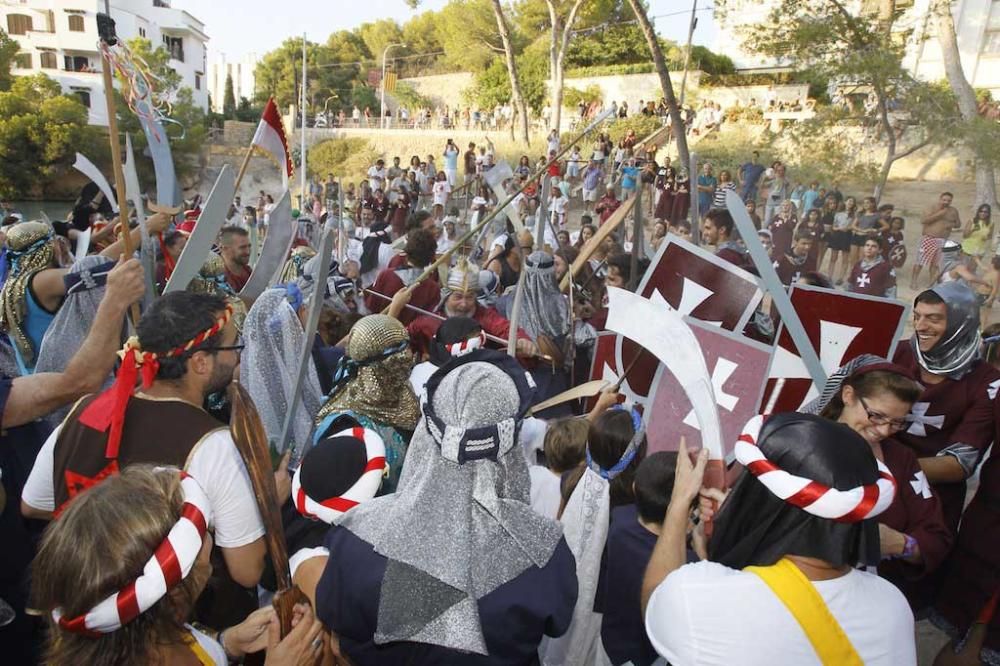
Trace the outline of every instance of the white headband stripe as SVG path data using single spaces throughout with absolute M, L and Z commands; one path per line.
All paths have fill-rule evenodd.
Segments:
M 846 490 L 839 490 L 809 479 L 786 472 L 767 459 L 756 443 L 763 423 L 763 416 L 756 416 L 748 423 L 735 446 L 735 459 L 755 476 L 775 496 L 816 516 L 840 522 L 855 522 L 877 516 L 889 507 L 895 495 L 895 480 L 882 461 L 876 460 L 880 477 L 875 483 Z
M 446 348 L 451 355 L 456 357 L 464 355 L 474 350 L 485 346 L 486 341 L 485 334 L 481 331 L 477 337 L 446 345 Z
M 330 498 L 319 502 L 308 496 L 302 487 L 300 478 L 302 466 L 297 469 L 292 480 L 292 494 L 297 509 L 302 515 L 331 524 L 347 510 L 375 496 L 380 488 L 386 463 L 384 442 L 377 432 L 359 426 L 336 433 L 330 437 L 349 437 L 364 441 L 367 463 L 361 476 L 348 490 L 338 497 Z
M 66 620 L 62 615 L 61 609 L 57 608 L 52 611 L 53 618 L 61 627 L 69 631 L 88 634 L 100 634 L 113 632 L 150 608 L 162 598 L 168 590 L 184 579 L 191 571 L 201 550 L 205 533 L 212 523 L 212 509 L 206 494 L 197 482 L 185 472 L 181 472 L 181 486 L 184 502 L 180 517 L 143 568 L 143 573 L 132 583 L 101 601 L 85 615 Z

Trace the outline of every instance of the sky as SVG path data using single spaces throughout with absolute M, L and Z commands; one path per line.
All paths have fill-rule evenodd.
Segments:
M 209 38 L 209 59 L 221 52 L 231 61 L 253 51 L 260 55 L 279 46 L 284 39 L 306 33 L 309 41 L 324 41 L 333 31 L 351 29 L 363 23 L 389 17 L 403 23 L 412 16 L 423 11 L 440 9 L 448 0 L 423 0 L 420 10 L 411 10 L 403 0 L 330 0 L 324 3 L 313 0 L 284 0 L 278 3 L 268 0 L 172 0 L 172 7 L 186 11 L 205 23 Z M 661 37 L 684 43 L 687 38 L 691 5 L 687 0 L 648 0 L 649 12 Z M 710 0 L 700 0 L 697 14 L 699 19 L 693 42 L 711 47 L 715 39 Z

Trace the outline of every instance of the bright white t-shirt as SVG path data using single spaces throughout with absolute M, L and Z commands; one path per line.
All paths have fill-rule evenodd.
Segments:
M 447 204 L 448 195 L 451 191 L 450 184 L 446 181 L 438 181 L 433 184 L 433 203 L 436 205 L 441 205 L 443 206 Z
M 235 548 L 247 545 L 264 535 L 265 531 L 258 509 L 248 473 L 228 429 L 220 428 L 209 433 L 199 442 L 189 455 L 186 471 L 197 480 L 207 495 L 213 511 L 215 531 L 214 538 L 216 545 L 223 548 Z M 22 492 L 22 501 L 37 510 L 51 512 L 55 510 L 55 491 L 53 485 L 53 456 L 55 443 L 61 430 L 61 426 L 53 430 L 41 449 Z
M 556 519 L 561 501 L 560 476 L 545 467 L 537 465 L 533 465 L 528 467 L 531 482 L 530 493 L 530 506 L 536 513 L 554 520 Z
M 645 618 L 647 634 L 656 651 L 675 666 L 740 664 L 744 666 L 786 664 L 800 666 L 820 664 L 817 654 L 793 615 L 757 575 L 707 561 L 683 566 L 669 575 L 656 589 L 650 599 Z M 908 666 L 916 664 L 913 615 L 905 598 L 894 585 L 874 575 L 854 569 L 837 579 L 812 582 L 866 666 Z

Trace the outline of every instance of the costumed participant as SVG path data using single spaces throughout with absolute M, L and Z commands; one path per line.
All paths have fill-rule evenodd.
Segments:
M 389 475 L 385 482 L 387 492 L 394 492 L 409 441 L 420 417 L 420 406 L 408 380 L 413 364 L 413 354 L 407 329 L 396 319 L 386 315 L 376 314 L 363 317 L 352 328 L 345 355 L 335 372 L 333 388 L 317 415 L 314 443 L 332 432 L 338 432 L 357 425 L 376 431 L 385 443 Z
M 292 478 L 291 498 L 282 505 L 282 521 L 293 574 L 299 563 L 310 558 L 329 554 L 323 546 L 330 527 L 339 521 L 347 511 L 379 494 L 385 470 L 385 444 L 375 431 L 354 427 L 343 431 L 333 433 L 321 439 L 306 453 Z M 265 574 L 264 588 L 273 589 L 276 583 Z
M 893 361 L 920 376 L 920 382 L 925 388 L 911 411 L 909 427 L 896 437 L 914 451 L 928 480 L 940 496 L 945 521 L 952 533 L 956 533 L 965 499 L 966 489 L 965 479 L 972 474 L 983 453 L 994 439 L 997 390 L 1000 372 L 980 359 L 979 306 L 974 292 L 960 281 L 937 285 L 919 294 L 914 301 L 913 314 L 914 333 L 909 345 L 901 345 Z
M 570 388 L 569 372 L 563 361 L 570 353 L 570 338 L 571 325 L 567 299 L 561 292 L 555 276 L 555 260 L 552 254 L 538 250 L 527 256 L 523 268 L 526 272 L 523 282 L 516 289 L 524 289 L 519 317 L 519 326 L 535 343 L 539 348 L 549 351 L 554 358 L 552 363 L 541 364 L 530 370 L 536 384 L 539 401 L 545 400 Z M 538 413 L 539 417 L 545 419 L 572 415 L 572 403 L 564 403 Z M 498 298 L 497 310 L 507 318 L 511 317 L 517 290 Z
M 69 405 L 87 393 L 97 390 L 113 368 L 125 314 L 131 304 L 141 298 L 145 291 L 143 270 L 140 261 L 133 259 L 116 266 L 108 278 L 107 290 L 86 338 L 75 343 L 75 354 L 60 372 L 39 373 L 22 377 L 4 372 L 0 377 L 0 480 L 0 543 L 4 544 L 0 551 L 0 596 L 14 612 L 0 632 L 0 648 L 5 660 L 17 664 L 40 663 L 41 657 L 37 652 L 43 641 L 42 624 L 37 618 L 26 615 L 28 571 L 44 526 L 38 521 L 26 520 L 21 514 L 20 502 L 24 485 L 50 428 L 39 420 L 54 410 Z
M 293 248 L 289 257 L 282 268 L 277 281 L 282 284 L 292 283 L 305 273 L 305 267 L 308 261 L 317 255 L 316 250 L 308 246 L 301 246 Z
M 33 567 L 33 607 L 47 613 L 49 630 L 45 658 L 46 663 L 104 664 L 117 663 L 227 664 L 267 647 L 269 625 L 277 620 L 271 607 L 254 612 L 240 624 L 216 631 L 189 624 L 195 601 L 205 589 L 212 568 L 208 558 L 212 547 L 213 509 L 207 493 L 195 479 L 174 468 L 136 466 L 82 494 L 47 531 Z M 320 636 L 322 626 L 309 615 L 301 617 L 313 639 Z
M 966 283 L 971 287 L 985 288 L 987 295 L 992 292 L 995 285 L 979 277 L 975 272 L 973 259 L 963 253 L 962 246 L 952 240 L 945 240 L 940 251 L 940 270 L 938 282 L 945 285 L 950 282 L 959 281 Z
M 896 278 L 895 269 L 881 256 L 881 244 L 877 239 L 871 238 L 866 240 L 862 249 L 861 259 L 855 264 L 851 271 L 848 282 L 848 290 L 857 293 L 887 298 L 896 298 Z
M 116 264 L 105 258 L 97 255 L 84 257 L 75 263 L 63 277 L 67 296 L 41 342 L 35 372 L 40 373 L 64 371 L 92 327 L 104 295 L 108 277 Z M 54 411 L 46 417 L 46 421 L 54 427 L 61 423 L 69 410 L 68 406 Z M 110 385 L 114 377 L 109 373 L 101 389 Z M 119 334 L 118 347 L 124 342 L 124 325 Z
M 455 317 L 468 317 L 476 320 L 486 334 L 507 340 L 510 332 L 510 322 L 492 307 L 484 307 L 478 303 L 479 289 L 479 268 L 473 263 L 467 260 L 462 260 L 449 271 L 446 285 L 441 289 L 442 299 L 437 309 L 438 313 L 446 318 Z M 429 350 L 429 342 L 435 335 L 442 322 L 438 318 L 425 315 L 417 318 L 406 327 L 417 350 Z M 519 356 L 534 356 L 537 352 L 537 347 L 523 330 L 518 330 L 516 348 Z
M 502 293 L 511 287 L 517 286 L 520 272 L 523 268 L 522 263 L 522 250 L 518 249 L 518 239 L 512 234 L 508 233 L 504 237 L 503 243 L 499 252 L 494 254 L 486 263 L 486 268 L 498 276 L 500 284 L 499 291 Z
M 702 224 L 702 242 L 716 246 L 716 256 L 746 270 L 752 270 L 753 263 L 746 248 L 738 238 L 733 219 L 728 210 L 720 208 L 716 208 L 708 211 Z
M 388 266 L 391 259 L 396 255 L 392 247 L 392 233 L 388 223 L 372 224 L 369 234 L 362 239 L 362 252 L 360 262 L 360 277 L 362 287 L 367 288 L 373 284 L 379 272 Z
M 241 350 L 230 307 L 219 297 L 180 291 L 157 298 L 138 323 L 137 335 L 126 344 L 115 383 L 105 392 L 80 400 L 60 427 L 53 431 L 42 447 L 23 491 L 22 511 L 27 517 L 47 519 L 62 512 L 75 496 L 131 464 L 146 463 L 179 466 L 201 480 L 216 518 L 215 544 L 222 551 L 212 592 L 216 599 L 213 612 L 243 614 L 256 607 L 256 594 L 248 589 L 256 585 L 262 572 L 265 552 L 263 527 L 248 474 L 227 426 L 210 416 L 202 407 L 208 397 L 229 385 Z M 231 598 L 221 599 L 223 570 L 240 586 Z M 204 614 L 201 619 L 212 626 L 224 626 L 219 618 Z
M 485 348 L 486 340 L 479 323 L 469 317 L 452 317 L 443 322 L 435 334 L 428 351 L 428 360 L 414 366 L 409 381 L 417 397 L 422 400 L 425 394 L 425 386 L 432 374 L 454 357 L 468 353 L 476 349 Z
M 403 476 L 395 493 L 374 499 L 350 510 L 327 537 L 328 558 L 314 558 L 301 565 L 294 579 L 315 601 L 318 616 L 338 638 L 341 652 L 357 665 L 393 663 L 428 664 L 537 663 L 537 649 L 543 635 L 559 636 L 568 628 L 577 590 L 573 559 L 557 523 L 533 512 L 528 505 L 530 483 L 525 460 L 517 441 L 522 418 L 534 400 L 529 378 L 512 358 L 496 352 L 478 350 L 454 359 L 434 374 L 428 384 L 424 413 L 412 439 Z
M 545 642 L 540 650 L 543 665 L 593 664 L 600 647 L 601 617 L 604 601 L 599 589 L 611 508 L 634 501 L 634 483 L 635 473 L 646 452 L 645 430 L 638 411 L 625 411 L 617 406 L 618 395 L 613 392 L 604 392 L 588 417 L 591 421 L 585 455 L 586 464 L 565 481 L 565 486 L 575 486 L 560 515 L 567 543 L 575 559 L 579 591 L 570 628 L 564 636 Z
M 219 236 L 219 244 L 220 254 L 225 266 L 225 279 L 235 293 L 241 291 L 251 276 L 252 270 L 250 265 L 251 245 L 248 231 L 238 226 L 228 226 L 221 230 Z
M 499 278 L 494 272 L 486 270 L 479 270 L 479 289 L 477 301 L 482 307 L 489 308 L 495 307 L 499 294 L 500 283 Z
M 211 252 L 196 276 L 189 283 L 186 290 L 195 293 L 207 294 L 224 298 L 227 305 L 233 308 L 233 321 L 238 331 L 242 331 L 243 324 L 247 314 L 247 307 L 246 302 L 239 298 L 226 277 L 226 271 L 224 262 L 218 254 Z
M 797 283 L 803 274 L 816 271 L 815 261 L 810 256 L 813 243 L 813 237 L 808 231 L 796 234 L 793 245 L 789 251 L 781 255 L 775 262 L 775 270 L 782 283 L 787 286 Z M 777 249 L 777 242 L 774 247 Z
M 248 314 L 243 329 L 244 348 L 242 352 L 240 378 L 256 406 L 271 446 L 272 455 L 282 456 L 288 447 L 296 447 L 301 451 L 310 446 L 313 421 L 323 401 L 316 368 L 311 356 L 301 388 L 295 385 L 303 349 L 308 344 L 301 320 L 307 316 L 308 303 L 301 288 L 294 284 L 267 290 L 255 301 Z M 292 423 L 289 442 L 279 442 L 290 404 L 296 391 L 302 392 Z
M 1000 527 L 1000 455 L 994 442 L 993 451 L 980 468 L 978 489 L 964 511 L 955 544 L 943 568 L 942 582 L 930 620 L 953 640 L 941 650 L 935 663 L 944 666 L 956 664 L 1000 664 Z M 983 331 L 983 361 L 997 367 L 1000 353 L 1000 327 L 994 324 Z
M 932 600 L 920 581 L 928 574 L 936 570 L 944 560 L 953 542 L 953 536 L 944 523 L 940 501 L 930 486 L 912 450 L 894 439 L 895 434 L 907 427 L 909 412 L 923 389 L 911 371 L 874 355 L 861 355 L 831 375 L 820 398 L 805 406 L 801 411 L 816 414 L 849 426 L 867 441 L 877 459 L 883 462 L 897 481 L 896 496 L 892 503 L 878 518 L 882 559 L 878 566 L 879 575 L 893 582 L 906 596 L 915 613 L 925 610 Z
M 878 531 L 874 519 L 892 503 L 896 483 L 884 465 L 874 457 L 868 444 L 848 427 L 812 415 L 789 413 L 751 419 L 735 446 L 736 459 L 745 469 L 714 517 L 714 531 L 708 545 L 709 561 L 685 565 L 687 528 L 691 504 L 702 487 L 707 452 L 703 448 L 693 464 L 683 441 L 678 454 L 673 491 L 661 531 L 645 574 L 642 591 L 646 631 L 657 652 L 673 664 L 866 664 L 880 666 L 916 665 L 913 616 L 902 593 L 888 581 L 855 568 L 859 562 L 878 561 Z
M 391 298 L 397 291 L 412 286 L 410 302 L 413 306 L 430 311 L 438 304 L 440 297 L 440 287 L 434 279 L 426 279 L 418 283 L 416 281 L 434 260 L 437 246 L 437 242 L 430 231 L 421 228 L 408 232 L 404 251 L 404 262 L 401 266 L 380 271 L 371 289 L 379 296 L 367 291 L 364 298 L 368 311 L 374 313 L 380 312 L 388 306 Z M 399 317 L 405 325 L 417 317 L 413 312 L 404 310 Z

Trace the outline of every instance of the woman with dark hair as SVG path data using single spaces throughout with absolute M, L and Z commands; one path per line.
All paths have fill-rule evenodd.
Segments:
M 635 472 L 646 453 L 647 442 L 641 416 L 637 411 L 616 407 L 603 412 L 603 407 L 596 417 L 591 412 L 592 422 L 589 430 L 586 461 L 588 466 L 609 482 L 610 508 L 635 502 L 633 483 Z
M 991 217 L 991 206 L 985 203 L 980 205 L 974 217 L 967 222 L 963 231 L 962 251 L 967 255 L 973 257 L 978 261 L 982 259 L 990 249 L 993 232 Z
M 832 375 L 819 399 L 803 409 L 848 426 L 864 438 L 877 459 L 883 462 L 897 481 L 896 497 L 879 519 L 881 558 L 878 568 L 879 575 L 893 582 L 906 596 L 915 612 L 924 610 L 931 601 L 926 586 L 921 587 L 917 582 L 937 569 L 944 560 L 954 540 L 944 521 L 939 498 L 928 483 L 913 451 L 892 437 L 906 427 L 911 409 L 922 391 L 922 387 L 908 370 L 875 356 L 862 355 Z
M 530 176 L 532 172 L 531 168 L 530 161 L 527 155 L 522 155 L 520 159 L 517 167 L 514 171 L 515 174 L 526 178 Z
M 513 235 L 508 234 L 502 250 L 492 256 L 486 268 L 499 277 L 501 286 L 501 293 L 508 288 L 517 284 L 521 269 L 521 257 L 520 250 L 517 246 L 517 242 Z
M 597 228 L 592 224 L 583 224 L 580 229 L 580 233 L 574 246 L 579 250 L 596 234 Z

